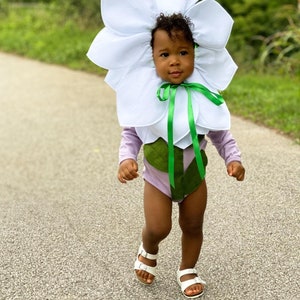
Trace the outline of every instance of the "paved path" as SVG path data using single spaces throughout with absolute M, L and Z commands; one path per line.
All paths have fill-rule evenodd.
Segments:
M 157 281 L 152 288 L 142 286 L 134 279 L 132 267 L 140 240 L 140 231 L 143 223 L 141 179 L 123 186 L 116 181 L 117 157 L 120 129 L 117 123 L 113 93 L 103 82 L 102 78 L 5 54 L 0 55 L 0 299 L 53 299 L 57 300 L 86 299 L 93 300 L 102 299 L 167 300 L 182 299 L 175 278 L 180 255 L 177 207 L 174 205 L 174 222 L 172 234 L 161 244 Z M 247 172 L 247 178 L 242 184 L 227 176 L 222 162 L 212 145 L 208 147 L 209 162 L 208 173 L 209 200 L 205 223 L 205 240 L 201 257 L 197 267 L 208 284 L 204 300 L 272 300 L 276 299 L 293 300 L 299 299 L 299 260 L 300 146 L 272 131 L 234 117 L 232 131 L 239 143 Z

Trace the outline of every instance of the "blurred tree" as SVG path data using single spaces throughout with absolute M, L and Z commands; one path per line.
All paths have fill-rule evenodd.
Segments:
M 278 32 L 284 31 L 290 24 L 290 20 L 297 22 L 298 17 L 297 12 L 297 6 L 298 0 L 241 0 L 237 1 L 231 0 L 219 0 L 219 3 L 233 16 L 235 23 L 233 29 L 231 38 L 228 47 L 230 51 L 234 53 L 236 59 L 239 63 L 244 62 L 248 62 L 252 64 L 253 60 L 258 59 L 261 54 L 261 46 L 264 39 Z

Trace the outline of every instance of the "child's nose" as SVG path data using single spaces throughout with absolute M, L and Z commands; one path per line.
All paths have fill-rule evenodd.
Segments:
M 171 57 L 170 61 L 170 65 L 173 66 L 179 65 L 180 61 L 179 61 L 178 57 L 174 56 L 175 57 Z

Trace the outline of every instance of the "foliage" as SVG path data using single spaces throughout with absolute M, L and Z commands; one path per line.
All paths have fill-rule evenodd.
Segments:
M 99 0 L 91 0 L 87 1 L 83 0 L 70 0 L 66 1 L 54 0 L 49 0 L 53 6 L 57 8 L 57 13 L 63 11 L 66 18 L 73 17 L 71 18 L 75 19 L 80 26 L 89 27 L 95 27 L 99 28 L 102 24 L 100 10 Z
M 278 32 L 284 32 L 288 30 L 287 27 L 290 26 L 291 22 L 299 26 L 299 15 L 297 12 L 297 0 L 242 0 L 238 1 L 226 0 L 218 0 L 228 11 L 233 17 L 235 22 L 230 40 L 228 46 L 230 51 L 239 65 L 242 64 L 245 69 L 253 69 L 253 67 L 260 68 L 261 66 L 260 62 L 262 61 L 261 56 L 265 54 L 264 43 Z M 269 61 L 264 60 L 264 67 Z
M 266 38 L 262 38 L 263 44 L 261 48 L 261 63 L 265 66 L 273 66 L 273 69 L 277 69 L 280 73 L 284 73 L 295 74 L 300 75 L 300 26 L 298 26 L 290 20 L 290 24 L 286 30 L 278 32 Z
M 256 73 L 242 74 L 238 73 L 234 78 L 228 89 L 223 93 L 227 103 L 232 113 L 246 118 L 256 123 L 264 125 L 268 127 L 277 129 L 280 132 L 290 136 L 297 142 L 300 143 L 300 117 L 299 94 L 300 79 L 295 77 L 269 75 Z
M 56 6 L 47 6 L 40 4 L 40 5 L 10 8 L 7 17 L 0 19 L 0 50 L 18 54 L 41 60 L 46 62 L 66 65 L 74 68 L 84 70 L 94 70 L 97 68 L 85 57 L 90 43 L 97 33 L 98 29 L 85 29 L 79 26 L 75 20 L 71 18 L 67 19 L 64 15 L 58 14 Z
M 91 0 L 87 1 L 83 0 L 66 0 L 62 1 L 58 0 L 21 0 L 12 2 L 16 4 L 31 5 L 32 8 L 37 5 L 46 4 L 52 8 L 52 12 L 61 16 L 61 20 L 67 20 L 70 18 L 75 21 L 76 21 L 78 26 L 85 27 L 95 27 L 99 28 L 102 24 L 100 10 L 100 0 Z M 2 3 L 8 2 L 8 0 L 0 0 L 0 9 Z
M 0 0 L 0 18 L 2 14 L 2 16 L 5 16 L 7 14 L 8 10 L 8 4 L 7 0 Z

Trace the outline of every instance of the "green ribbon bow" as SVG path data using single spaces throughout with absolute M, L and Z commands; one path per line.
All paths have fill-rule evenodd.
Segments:
M 164 83 L 157 89 L 157 96 L 160 101 L 167 101 L 169 98 L 168 119 L 168 170 L 170 185 L 175 189 L 174 171 L 174 167 L 175 163 L 174 158 L 173 128 L 173 122 L 175 106 L 175 99 L 178 86 L 179 87 L 184 87 L 188 95 L 188 117 L 190 132 L 192 140 L 193 147 L 200 176 L 203 179 L 205 176 L 205 170 L 201 156 L 200 149 L 193 112 L 191 92 L 196 91 L 201 93 L 213 103 L 218 106 L 225 102 L 221 95 L 212 92 L 204 86 L 198 83 L 182 83 L 177 85 L 169 83 Z

